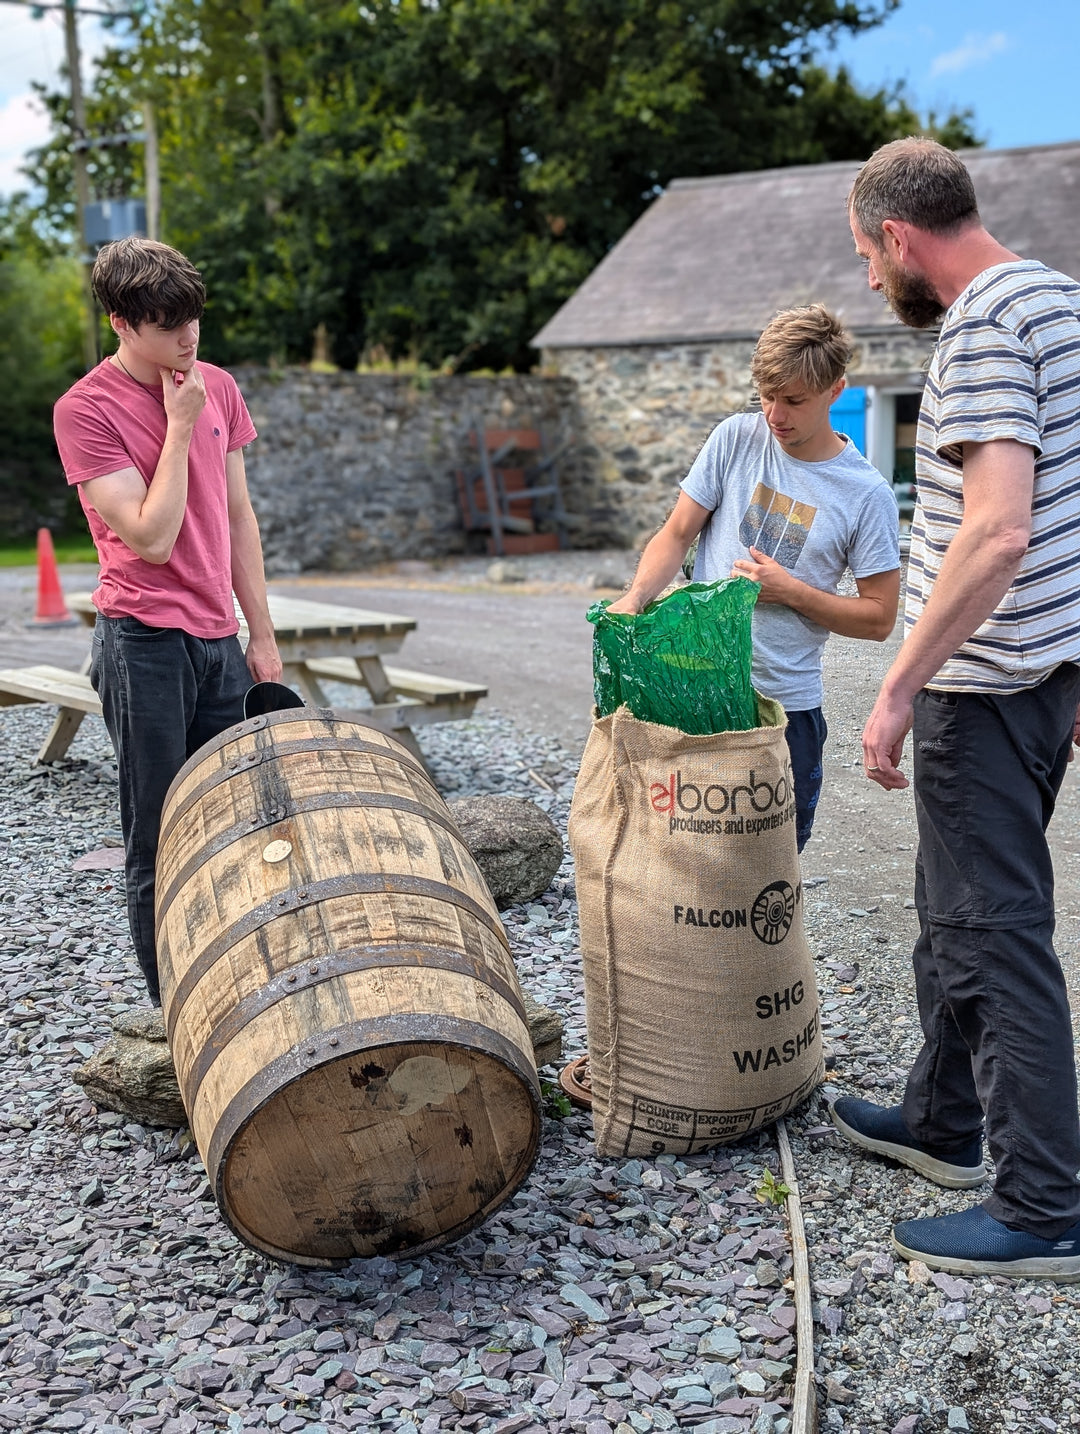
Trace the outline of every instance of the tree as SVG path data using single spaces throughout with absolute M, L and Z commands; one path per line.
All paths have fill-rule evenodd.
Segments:
M 0 532 L 7 541 L 29 537 L 40 525 L 67 532 L 83 526 L 77 499 L 66 485 L 52 435 L 51 412 L 53 403 L 80 373 L 80 282 L 76 260 L 51 254 L 34 229 L 24 200 L 16 199 L 0 206 L 0 324 L 6 340 L 0 351 L 0 429 L 6 437 L 0 452 Z
M 346 367 L 373 350 L 459 369 L 529 367 L 535 356 L 528 341 L 672 178 L 866 156 L 879 143 L 921 127 L 900 90 L 861 93 L 844 70 L 832 74 L 813 62 L 817 48 L 841 30 L 856 32 L 877 23 L 899 0 L 487 0 L 240 0 L 225 7 L 198 0 L 158 0 L 133 37 L 102 64 L 90 110 L 116 127 L 151 94 L 158 109 L 166 236 L 202 266 L 208 279 L 207 350 L 223 361 L 307 358 L 316 327 L 325 325 L 336 361 Z M 62 134 L 34 167 L 56 199 L 62 191 Z M 948 115 L 941 132 L 953 143 L 976 143 L 967 115 Z M 137 179 L 139 152 L 134 147 L 109 159 Z

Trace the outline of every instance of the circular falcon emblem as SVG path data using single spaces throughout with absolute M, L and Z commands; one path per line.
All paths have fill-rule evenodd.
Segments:
M 751 909 L 751 925 L 755 934 L 765 945 L 776 945 L 783 941 L 791 927 L 795 906 L 795 892 L 787 882 L 781 881 L 767 886 L 756 898 Z

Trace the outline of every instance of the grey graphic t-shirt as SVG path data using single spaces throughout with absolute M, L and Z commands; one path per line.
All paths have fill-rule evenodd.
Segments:
M 833 594 L 847 568 L 858 579 L 899 568 L 898 513 L 890 484 L 849 442 L 837 458 L 812 464 L 788 456 L 771 433 L 762 413 L 731 417 L 713 430 L 681 486 L 694 501 L 713 511 L 700 537 L 694 572 L 695 581 L 714 581 L 728 577 L 735 560 L 747 557 L 751 545 L 773 558 L 801 581 Z M 822 653 L 829 631 L 788 607 L 760 603 L 753 615 L 753 682 L 762 694 L 780 701 L 790 712 L 811 709 L 822 705 Z

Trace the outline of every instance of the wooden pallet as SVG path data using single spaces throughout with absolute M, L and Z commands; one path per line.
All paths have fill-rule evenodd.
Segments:
M 567 546 L 567 515 L 563 507 L 557 465 L 569 445 L 565 444 L 549 454 L 539 429 L 487 429 L 472 421 L 467 442 L 476 461 L 455 474 L 464 530 L 489 532 L 488 551 L 496 555 L 553 550 Z M 548 531 L 539 531 L 541 523 Z

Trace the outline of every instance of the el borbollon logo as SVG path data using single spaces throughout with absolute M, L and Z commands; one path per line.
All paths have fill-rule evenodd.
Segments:
M 790 762 L 785 758 L 782 773 L 774 781 L 750 769 L 745 780 L 728 785 L 720 782 L 686 781 L 679 770 L 669 773 L 665 780 L 652 782 L 648 788 L 648 798 L 653 811 L 668 821 L 670 834 L 684 832 L 699 836 L 755 836 L 767 830 L 774 830 L 794 820 L 796 811 Z

